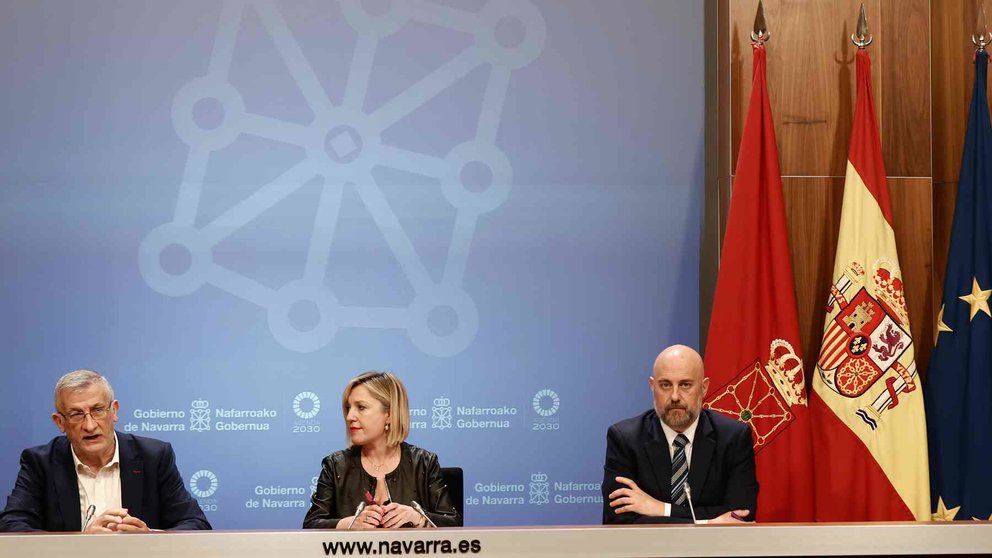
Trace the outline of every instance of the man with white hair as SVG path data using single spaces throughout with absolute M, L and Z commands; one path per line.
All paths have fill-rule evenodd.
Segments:
M 200 507 L 187 491 L 180 477 L 171 445 L 158 440 L 115 432 L 114 425 L 118 419 L 119 402 L 114 397 L 113 389 L 105 377 L 90 370 L 77 370 L 64 375 L 56 384 L 54 423 L 65 436 L 58 436 L 47 444 L 23 450 L 20 460 L 20 471 L 5 508 L 0 514 L 0 531 L 82 531 L 86 533 L 137 533 L 163 529 L 212 529 Z

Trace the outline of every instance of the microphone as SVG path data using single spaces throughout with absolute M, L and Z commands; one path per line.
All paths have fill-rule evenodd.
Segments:
M 425 512 L 419 503 L 412 499 L 411 503 L 412 507 L 423 517 L 424 517 L 428 524 L 433 528 L 437 528 L 437 526 L 429 517 Z
M 390 494 L 388 486 L 388 482 L 383 479 L 383 485 L 385 493 L 385 499 L 381 505 L 386 506 L 392 503 Z
M 698 523 L 697 522 L 696 516 L 694 512 L 694 509 L 691 497 L 691 491 L 690 486 L 687 481 L 684 485 L 684 490 L 686 497 L 686 499 L 689 505 L 690 511 L 694 524 Z
M 363 511 L 367 504 L 365 501 L 361 501 L 356 508 L 353 519 L 349 524 L 348 529 L 350 530 L 354 524 L 357 520 L 359 515 Z
M 85 519 L 82 526 L 81 531 L 85 531 L 95 512 L 95 505 L 91 504 L 87 509 L 86 516 L 85 514 Z

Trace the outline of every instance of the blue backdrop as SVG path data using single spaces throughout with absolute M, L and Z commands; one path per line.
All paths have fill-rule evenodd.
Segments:
M 118 429 L 172 441 L 184 477 L 216 528 L 291 528 L 300 526 L 322 457 L 345 444 L 340 398 L 345 380 L 369 369 L 390 369 L 406 381 L 414 413 L 410 441 L 439 453 L 442 464 L 464 467 L 467 525 L 598 523 L 606 427 L 651 405 L 646 379 L 655 355 L 666 344 L 698 342 L 698 257 L 702 194 L 703 99 L 702 2 L 643 0 L 496 1 L 118 1 L 7 0 L 0 5 L 0 102 L 5 114 L 0 130 L 0 238 L 3 377 L 0 491 L 13 486 L 20 449 L 45 442 L 58 432 L 49 419 L 54 381 L 64 372 L 85 366 L 108 374 L 122 403 Z

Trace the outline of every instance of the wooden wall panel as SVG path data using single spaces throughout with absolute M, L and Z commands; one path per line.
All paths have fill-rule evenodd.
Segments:
M 893 213 L 894 226 L 911 325 L 911 331 L 915 345 L 917 365 L 923 378 L 933 345 L 933 331 L 935 320 L 932 303 L 933 281 L 932 246 L 932 185 L 929 178 L 888 178 Z
M 873 87 L 889 181 L 897 239 L 920 372 L 924 375 L 931 348 L 954 201 L 954 184 L 961 148 L 945 137 L 962 136 L 971 70 L 944 67 L 969 49 L 933 44 L 964 26 L 959 12 L 969 0 L 866 0 L 865 4 L 875 41 L 870 48 L 873 64 Z M 843 182 L 854 101 L 855 48 L 851 43 L 860 0 L 765 0 L 764 4 L 772 38 L 768 46 L 769 88 L 776 125 L 799 311 L 801 341 L 809 375 L 815 368 L 825 312 L 823 304 L 831 282 L 843 191 Z M 721 175 L 717 189 L 721 235 L 726 219 L 732 177 L 725 175 L 735 166 L 744 114 L 751 90 L 751 60 L 749 34 L 758 0 L 720 0 L 721 57 L 719 78 Z
M 974 47 L 970 39 L 975 30 L 974 0 L 939 0 L 939 4 L 935 1 L 931 10 L 932 32 L 930 57 L 932 76 L 933 108 L 933 178 L 936 185 L 951 182 L 957 182 L 965 133 L 968 109 L 974 78 L 973 54 Z M 987 17 L 992 17 L 992 2 L 987 2 Z M 992 98 L 992 82 L 989 83 L 989 93 Z M 992 19 L 988 23 L 992 30 Z
M 883 153 L 888 175 L 904 177 L 931 177 L 930 95 L 929 44 L 930 31 L 929 20 L 929 0 L 882 0 L 880 21 L 872 27 L 875 40 L 869 48 L 878 50 L 872 53 L 873 64 L 879 64 L 882 75 L 881 89 L 874 91 L 879 113 Z
M 825 315 L 825 304 L 833 278 L 833 271 L 843 194 L 844 181 L 843 177 L 791 177 L 783 179 L 783 191 L 790 237 L 790 248 L 795 279 L 798 315 L 802 352 L 808 375 L 814 368 L 814 363 L 818 357 Z
M 764 1 L 766 17 L 772 37 L 767 47 L 769 94 L 772 100 L 783 175 L 820 176 L 843 176 L 846 166 L 846 156 L 853 112 L 854 57 L 856 49 L 849 39 L 856 22 L 861 0 L 810 0 L 802 2 L 779 0 Z M 730 64 L 731 82 L 740 86 L 732 91 L 731 129 L 734 164 L 740 139 L 744 111 L 750 95 L 752 69 L 749 38 L 758 0 L 732 0 L 729 9 L 732 60 Z M 878 21 L 880 0 L 865 0 L 869 20 Z M 873 86 L 878 90 L 880 72 L 879 65 L 873 65 Z

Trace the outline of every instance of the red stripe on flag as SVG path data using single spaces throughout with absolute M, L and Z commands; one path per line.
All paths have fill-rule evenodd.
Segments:
M 892 228 L 893 221 L 882 151 L 878 131 L 871 84 L 871 61 L 867 50 L 859 49 L 857 56 L 857 99 L 854 116 L 848 158 L 851 163 L 877 202 L 886 221 Z
M 821 367 L 829 370 L 837 367 L 846 354 L 846 343 L 844 342 L 847 334 L 838 326 L 830 329 L 828 335 L 823 342 L 824 351 L 819 360 Z
M 813 429 L 813 442 L 816 447 L 830 447 L 830 452 L 817 452 L 814 463 L 814 471 L 817 484 L 816 501 L 816 521 L 912 521 L 916 519 L 897 492 L 867 447 L 839 417 L 813 392 L 810 397 L 810 419 L 822 427 Z

